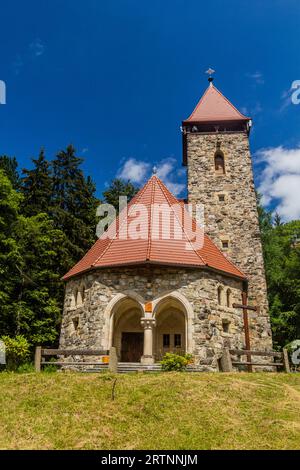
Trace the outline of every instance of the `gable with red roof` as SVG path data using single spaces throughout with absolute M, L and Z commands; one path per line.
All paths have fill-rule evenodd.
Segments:
M 120 215 L 116 222 L 116 230 L 112 232 L 112 227 L 110 227 L 79 262 L 64 276 L 64 280 L 92 269 L 115 266 L 120 266 L 138 264 L 154 264 L 205 268 L 211 268 L 239 278 L 245 278 L 244 274 L 228 260 L 196 223 L 178 200 L 170 192 L 159 178 L 153 175 L 129 204 L 125 215 Z M 177 221 L 176 236 L 172 224 L 169 238 L 165 239 L 161 225 L 161 219 L 153 216 L 158 208 L 166 209 L 166 215 L 169 221 Z M 136 221 L 136 209 L 142 206 L 145 212 L 139 221 L 139 230 L 141 237 L 137 233 L 137 238 L 130 236 L 130 225 Z M 120 235 L 123 226 L 127 228 L 125 237 Z M 184 211 L 184 217 L 178 217 L 177 209 Z M 196 235 L 202 247 L 196 247 Z M 188 234 L 185 226 L 194 228 Z

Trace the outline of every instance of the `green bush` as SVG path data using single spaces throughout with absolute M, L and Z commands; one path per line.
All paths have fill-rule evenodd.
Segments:
M 7 369 L 10 370 L 16 371 L 19 367 L 27 362 L 29 358 L 29 350 L 30 346 L 26 338 L 21 335 L 17 335 L 16 337 L 12 338 L 8 336 L 2 336 L 0 339 L 4 342 L 6 349 L 6 357 Z
M 31 373 L 35 372 L 34 364 L 30 362 L 25 362 L 17 367 L 16 372 L 19 373 Z
M 58 371 L 58 367 L 54 365 L 48 364 L 46 365 L 42 368 L 42 371 L 45 373 L 56 373 Z M 51 358 L 49 362 L 53 362 L 54 363 L 57 361 L 53 358 L 52 360 Z
M 173 353 L 166 353 L 164 356 L 163 360 L 160 362 L 164 371 L 181 371 L 185 370 L 186 366 L 191 362 L 192 356 L 191 354 L 180 355 Z

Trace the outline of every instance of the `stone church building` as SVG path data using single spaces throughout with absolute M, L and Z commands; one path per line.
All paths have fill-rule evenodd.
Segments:
M 272 350 L 272 343 L 265 276 L 249 142 L 251 119 L 238 111 L 213 84 L 211 77 L 209 86 L 188 119 L 182 122 L 183 162 L 187 169 L 188 203 L 204 205 L 204 230 L 196 225 L 196 231 L 202 231 L 202 242 L 199 247 L 193 243 L 175 206 L 179 206 L 187 219 L 191 216 L 184 207 L 183 202 L 176 199 L 157 176 L 153 175 L 129 204 L 125 215 L 121 213 L 116 222 L 96 242 L 82 259 L 64 276 L 66 287 L 64 309 L 60 340 L 60 348 L 73 348 L 108 349 L 115 345 L 119 362 L 151 364 L 160 360 L 166 352 L 191 353 L 199 370 L 217 370 L 222 347 L 245 349 L 245 335 L 242 309 L 232 307 L 234 303 L 241 304 L 242 294 L 247 295 L 248 304 L 259 307 L 258 312 L 248 312 L 251 349 Z M 168 207 L 175 221 L 168 237 L 160 236 L 160 217 L 154 217 L 155 207 Z M 146 207 L 146 212 L 139 221 L 141 236 L 128 237 L 127 228 L 134 219 L 136 205 Z M 191 225 L 195 228 L 195 221 L 191 219 Z

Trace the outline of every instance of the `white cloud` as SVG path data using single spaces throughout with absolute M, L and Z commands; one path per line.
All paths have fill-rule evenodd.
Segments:
M 150 170 L 150 164 L 147 162 L 137 160 L 133 158 L 126 161 L 121 169 L 118 173 L 117 176 L 124 179 L 131 180 L 131 182 L 139 184 L 143 183 L 146 177 L 147 172 Z
M 168 158 L 161 161 L 157 166 L 157 175 L 166 185 L 169 190 L 177 197 L 185 188 L 185 184 L 179 182 L 175 180 L 182 175 L 182 169 L 176 170 L 176 160 L 173 158 Z
M 185 188 L 185 184 L 181 183 L 176 183 L 168 181 L 164 181 L 168 189 L 173 195 L 177 197 L 182 193 Z
M 185 174 L 185 172 L 180 168 L 176 170 L 176 159 L 169 157 L 161 160 L 156 166 L 156 174 L 166 185 L 169 190 L 176 196 L 180 195 L 185 188 L 185 184 L 180 181 Z M 151 171 L 152 169 L 150 163 L 132 158 L 131 158 L 126 161 L 118 172 L 117 177 L 132 181 L 133 183 L 142 184 L 151 176 Z
M 257 71 L 253 73 L 249 73 L 245 74 L 248 75 L 246 76 L 254 80 L 256 84 L 264 84 L 265 82 L 263 75 L 260 71 Z
M 300 148 L 288 149 L 280 146 L 275 148 L 261 149 L 256 154 L 257 162 L 265 165 L 260 177 L 260 182 L 258 190 L 262 195 L 262 203 L 267 206 L 271 204 L 275 204 L 276 210 L 282 218 L 286 221 L 292 220 L 300 218 L 300 199 L 299 195 L 300 189 Z
M 285 110 L 288 106 L 292 104 L 292 92 L 295 91 L 291 88 L 287 89 L 289 90 L 284 90 L 281 95 L 282 104 L 281 105 L 279 109 L 279 112 L 281 112 Z
M 167 159 L 160 162 L 157 167 L 157 175 L 160 179 L 164 180 L 168 179 L 169 176 L 172 171 L 174 166 L 174 162 L 173 159 Z

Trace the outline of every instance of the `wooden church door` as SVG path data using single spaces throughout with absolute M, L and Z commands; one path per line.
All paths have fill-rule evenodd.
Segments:
M 129 332 L 122 332 L 121 355 L 121 362 L 140 362 L 141 357 L 143 354 L 143 333 Z

